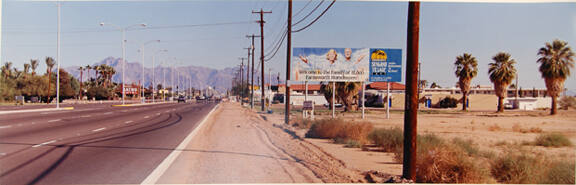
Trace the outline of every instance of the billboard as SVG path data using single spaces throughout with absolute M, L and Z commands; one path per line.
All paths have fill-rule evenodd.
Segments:
M 402 49 L 384 49 L 370 48 L 370 57 L 369 80 L 371 82 L 400 82 L 402 78 Z
M 291 64 L 292 71 L 291 78 L 292 81 L 325 81 L 348 82 L 355 82 L 366 81 L 368 78 L 368 74 L 369 48 L 293 48 L 293 54 Z

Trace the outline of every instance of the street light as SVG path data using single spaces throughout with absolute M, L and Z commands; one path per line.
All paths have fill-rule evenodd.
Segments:
M 153 78 L 152 83 L 153 88 L 152 93 L 152 100 L 154 104 L 155 102 L 155 98 L 154 94 L 155 90 L 155 60 L 156 54 L 158 54 L 160 52 L 166 52 L 169 50 L 163 49 L 161 50 L 159 50 L 154 53 L 153 58 L 153 65 L 152 63 L 153 67 L 152 74 Z
M 144 43 L 140 46 L 141 58 L 142 56 L 141 61 L 142 65 L 141 86 L 142 103 L 145 103 L 144 84 L 144 73 L 145 75 L 144 68 L 144 46 L 151 43 L 156 42 L 160 43 L 160 40 L 151 40 L 149 41 Z
M 99 26 L 110 25 L 118 29 L 122 32 L 122 76 L 122 103 L 124 106 L 125 102 L 125 58 L 125 45 L 126 41 L 125 37 L 125 33 L 127 29 L 138 26 L 146 27 L 146 24 L 142 23 L 143 24 L 138 24 L 125 27 L 121 27 L 113 24 L 101 22 Z

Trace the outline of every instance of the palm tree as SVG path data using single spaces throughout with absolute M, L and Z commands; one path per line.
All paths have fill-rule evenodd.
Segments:
M 345 107 L 344 111 L 346 112 L 352 110 L 357 110 L 357 104 L 354 104 L 358 98 L 358 91 L 359 91 L 361 87 L 361 83 L 357 82 L 337 82 L 336 85 L 336 90 L 338 98 L 341 100 Z
M 91 69 L 93 68 L 89 65 L 86 65 L 85 68 L 87 70 L 88 80 L 90 77 L 90 69 Z
M 516 70 L 514 66 L 516 62 L 511 58 L 510 54 L 504 52 L 500 52 L 493 56 L 492 58 L 494 62 L 489 64 L 489 70 L 488 72 L 490 80 L 494 85 L 495 93 L 498 98 L 498 103 L 497 112 L 503 112 L 504 110 L 503 100 L 507 95 L 507 88 L 508 86 L 516 76 Z
M 10 75 L 11 77 L 12 72 L 11 74 L 12 62 L 7 62 L 3 64 L 5 65 L 3 66 L 2 67 L 2 73 L 4 74 L 4 78 L 6 78 L 7 79 Z
M 83 72 L 85 68 L 81 66 L 81 67 L 78 68 L 78 70 L 79 70 L 81 74 L 80 75 L 80 87 L 79 92 L 80 90 L 79 94 L 80 98 L 82 97 L 82 93 L 83 89 L 82 91 L 83 79 Z
M 552 102 L 551 115 L 555 115 L 557 112 L 557 106 L 556 100 L 560 93 L 564 88 L 564 82 L 569 75 L 570 77 L 570 68 L 574 68 L 574 53 L 565 41 L 555 40 L 551 43 L 546 42 L 546 46 L 539 49 L 538 54 L 540 57 L 537 61 L 540 65 L 539 70 L 542 76 L 545 80 L 548 95 L 552 98 Z
M 52 69 L 55 63 L 53 58 L 49 57 L 46 57 L 45 62 L 47 66 L 48 81 L 47 98 L 47 103 L 51 102 L 49 100 L 51 95 L 50 94 L 51 79 L 51 75 Z
M 24 66 L 24 73 L 27 74 L 28 74 L 30 69 L 31 65 L 27 63 L 25 63 Z
M 335 102 L 332 102 L 332 98 L 333 90 L 332 83 L 328 82 L 327 83 L 321 82 L 320 92 L 324 95 L 325 99 L 328 101 L 329 105 L 329 109 L 332 109 L 332 104 Z
M 30 61 L 32 72 L 33 77 L 36 73 L 35 71 L 38 66 L 38 60 L 30 60 Z
M 463 102 L 462 110 L 467 110 L 466 101 L 467 103 L 467 96 L 469 92 L 470 88 L 470 84 L 471 80 L 477 75 L 478 68 L 477 70 L 477 61 L 475 57 L 468 53 L 464 53 L 463 55 L 459 56 L 456 57 L 456 60 L 454 64 L 456 68 L 455 74 L 459 79 L 458 84 L 460 88 L 463 95 L 462 98 L 462 104 Z

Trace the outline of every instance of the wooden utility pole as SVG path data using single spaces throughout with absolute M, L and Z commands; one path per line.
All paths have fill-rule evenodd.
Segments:
M 255 51 L 254 38 L 259 37 L 261 36 L 257 36 L 253 34 L 245 36 L 252 39 L 251 51 L 252 49 L 252 66 L 250 74 L 251 76 L 251 83 L 249 84 L 253 85 L 251 87 L 250 104 L 252 110 L 254 105 L 253 99 L 254 93 L 254 63 Z
M 265 83 L 264 76 L 264 72 L 265 68 L 264 63 L 264 25 L 265 21 L 263 20 L 264 18 L 264 14 L 267 13 L 272 13 L 272 11 L 264 11 L 261 9 L 262 10 L 255 12 L 256 11 L 252 11 L 252 13 L 256 13 L 260 14 L 260 21 L 257 22 L 260 23 L 261 31 L 260 37 L 261 39 L 261 84 L 261 111 L 265 111 L 265 101 L 264 96 L 265 98 L 265 92 L 263 87 Z
M 286 101 L 284 102 L 285 106 L 285 124 L 289 124 L 290 120 L 290 115 L 289 117 L 290 109 L 290 87 L 288 81 L 290 80 L 291 66 L 291 42 L 292 22 L 292 0 L 288 0 L 288 8 L 287 29 L 287 53 L 286 58 L 287 56 L 286 63 L 286 79 L 285 96 Z
M 403 163 L 403 177 L 407 179 L 415 180 L 416 174 L 417 145 L 417 124 L 418 102 L 418 55 L 419 47 L 418 43 L 419 39 L 419 12 L 420 2 L 409 2 L 407 33 L 407 57 L 406 80 L 406 88 L 404 122 L 404 140 Z
M 244 91 L 243 82 L 244 84 L 243 77 L 244 58 L 238 58 L 242 60 L 242 62 L 240 68 L 240 96 L 241 105 L 243 105 L 243 99 L 244 95 L 243 93 Z
M 246 77 L 246 83 L 248 88 L 249 86 L 251 90 L 253 87 L 254 86 L 250 84 L 249 80 L 250 62 L 250 56 L 251 54 L 250 49 L 252 48 L 245 48 L 243 49 L 247 49 L 248 53 L 247 60 Z M 245 96 L 250 97 L 248 94 Z M 249 101 L 252 102 L 252 100 Z M 252 104 L 251 102 L 250 104 Z

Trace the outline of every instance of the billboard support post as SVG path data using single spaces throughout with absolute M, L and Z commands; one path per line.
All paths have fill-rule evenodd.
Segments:
M 333 81 L 332 84 L 333 85 L 332 88 L 332 118 L 335 118 L 335 105 L 336 101 L 335 103 L 336 86 L 335 81 Z
M 362 102 L 361 100 L 362 106 L 362 119 L 365 119 L 365 83 L 363 80 L 362 85 Z
M 389 119 L 390 119 L 389 108 L 390 110 L 390 98 L 391 100 L 390 95 L 390 82 L 387 82 L 387 93 L 386 97 L 387 101 L 386 102 L 386 118 Z

